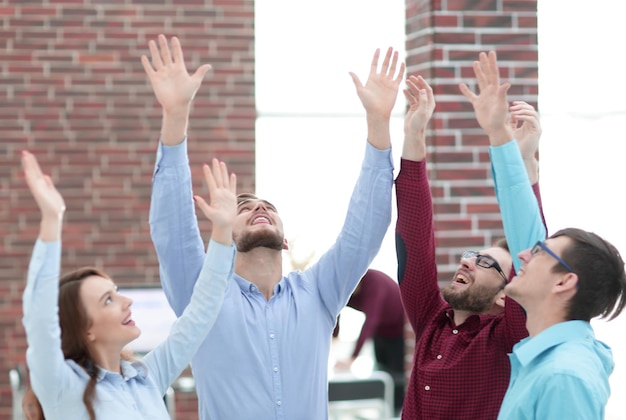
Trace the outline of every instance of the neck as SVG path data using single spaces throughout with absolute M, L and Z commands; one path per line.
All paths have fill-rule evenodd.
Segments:
M 474 315 L 472 314 L 474 313 L 466 311 L 453 309 L 453 319 L 456 326 L 460 326 L 461 325 L 466 321 L 469 316 Z
M 567 319 L 560 313 L 551 312 L 547 311 L 537 311 L 535 312 L 527 311 L 526 327 L 528 331 L 531 338 L 534 337 L 546 329 L 550 327 L 559 323 L 567 321 Z
M 92 355 L 94 363 L 102 369 L 112 372 L 121 374 L 121 364 L 120 366 L 121 358 L 121 349 L 113 350 L 109 349 L 97 348 L 92 348 L 90 351 Z
M 282 251 L 279 251 L 263 247 L 259 247 L 245 253 L 237 252 L 235 260 L 235 272 L 242 277 L 256 285 L 268 301 L 272 297 L 275 285 L 279 283 L 282 277 Z
M 463 324 L 470 316 L 475 315 L 498 315 L 503 312 L 503 308 L 496 305 L 493 305 L 490 309 L 479 313 L 470 311 L 461 310 L 453 309 L 454 317 L 454 321 L 455 325 L 459 326 Z

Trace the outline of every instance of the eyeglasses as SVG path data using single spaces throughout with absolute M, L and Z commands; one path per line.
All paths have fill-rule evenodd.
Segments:
M 487 269 L 491 268 L 495 268 L 498 273 L 502 276 L 505 282 L 508 282 L 508 279 L 498 263 L 493 257 L 486 255 L 479 254 L 477 251 L 465 251 L 462 255 L 462 259 L 466 259 L 475 258 L 475 263 L 476 265 Z
M 568 269 L 568 271 L 573 273 L 574 271 L 563 259 L 556 255 L 553 251 L 549 249 L 543 241 L 538 241 L 533 247 L 530 252 L 533 257 L 535 255 L 542 250 L 549 254 L 552 257 L 558 261 L 563 266 Z

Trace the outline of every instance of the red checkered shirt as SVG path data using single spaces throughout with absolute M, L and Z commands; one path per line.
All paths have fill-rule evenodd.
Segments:
M 396 233 L 400 288 L 405 310 L 416 336 L 414 362 L 402 412 L 402 419 L 445 420 L 475 420 L 496 419 L 510 378 L 510 364 L 508 356 L 513 345 L 528 335 L 525 325 L 525 316 L 521 307 L 507 297 L 504 314 L 496 315 L 472 315 L 460 326 L 455 325 L 452 310 L 440 293 L 436 264 L 432 201 L 425 160 L 418 162 L 402 159 L 400 172 L 396 180 L 396 190 L 398 213 Z M 534 184 L 533 189 L 541 207 L 538 185 Z

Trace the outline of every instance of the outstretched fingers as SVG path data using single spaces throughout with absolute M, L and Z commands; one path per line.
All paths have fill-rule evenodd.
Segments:
M 375 51 L 372 61 L 370 69 L 370 77 L 377 74 L 378 70 L 378 63 L 380 55 L 380 50 L 378 47 Z
M 167 39 L 164 34 L 160 34 L 158 37 L 159 49 L 161 61 L 166 65 L 168 65 L 172 64 L 172 58 Z

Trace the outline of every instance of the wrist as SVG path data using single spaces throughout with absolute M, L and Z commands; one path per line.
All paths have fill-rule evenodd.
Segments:
M 484 130 L 487 132 L 491 146 L 499 146 L 507 143 L 513 140 L 514 138 L 513 130 L 509 127 L 499 127 L 497 128 L 488 130 Z

